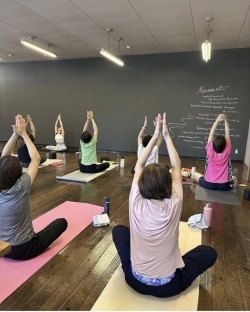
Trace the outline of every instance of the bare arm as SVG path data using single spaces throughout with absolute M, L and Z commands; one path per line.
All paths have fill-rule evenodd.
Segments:
M 223 114 L 219 114 L 219 115 L 215 121 L 210 131 L 209 138 L 208 137 L 208 142 L 212 142 L 213 140 L 214 133 L 216 129 L 219 122 L 223 120 L 224 116 Z
M 85 130 L 86 132 L 88 128 L 91 115 L 89 111 L 87 111 L 87 119 L 83 128 L 83 133 Z
M 181 164 L 181 162 L 178 154 L 174 146 L 171 138 L 169 134 L 168 128 L 166 122 L 166 113 L 164 113 L 163 116 L 163 128 L 162 133 L 165 140 L 167 149 L 169 154 L 170 161 L 172 169 L 172 179 L 181 183 L 182 183 Z
M 13 134 L 12 135 L 6 144 L 2 152 L 2 156 L 6 156 L 12 154 L 13 150 L 14 150 L 16 143 L 19 137 L 19 134 L 14 130 Z
M 224 114 L 224 118 L 222 119 L 224 119 L 225 127 L 225 137 L 226 141 L 229 141 L 230 143 L 230 131 L 228 122 L 225 115 Z
M 159 148 L 162 142 L 162 135 L 161 132 L 157 141 L 156 146 Z M 154 126 L 156 126 L 157 120 L 157 116 L 154 121 L 153 120 Z
M 26 172 L 30 177 L 31 179 L 31 184 L 32 184 L 35 178 L 40 162 L 40 156 L 35 146 L 31 140 L 30 139 L 26 131 L 26 127 L 24 118 L 20 115 L 16 115 L 16 125 L 13 127 L 16 132 L 22 137 L 28 149 L 29 154 L 31 159 L 31 161 L 28 168 Z
M 64 137 L 65 132 L 63 126 L 62 120 L 61 119 L 61 115 L 58 116 L 58 117 L 61 129 L 62 129 L 62 136 Z
M 158 114 L 156 126 L 155 131 L 153 136 L 146 147 L 142 152 L 140 156 L 137 161 L 136 166 L 135 165 L 136 169 L 134 176 L 132 185 L 138 184 L 138 181 L 142 171 L 145 166 L 146 162 L 156 143 L 159 137 L 160 133 L 161 125 L 162 123 L 160 114 Z
M 156 146 L 159 148 L 162 142 L 162 135 L 160 132 L 160 135 L 156 143 Z
M 55 135 L 58 131 L 57 130 L 57 126 L 60 114 L 59 116 L 58 114 L 58 116 L 55 123 Z
M 98 132 L 98 128 L 94 120 L 93 113 L 91 110 L 89 113 L 89 118 L 92 122 L 93 130 L 94 130 L 93 135 L 97 140 Z
M 31 117 L 30 116 L 29 114 L 27 117 L 27 119 L 30 124 L 31 129 L 31 133 L 35 139 L 36 131 L 36 130 L 33 122 Z
M 145 116 L 144 124 L 141 130 L 138 135 L 138 146 L 142 144 L 142 139 L 144 132 L 145 129 L 147 125 L 147 117 Z

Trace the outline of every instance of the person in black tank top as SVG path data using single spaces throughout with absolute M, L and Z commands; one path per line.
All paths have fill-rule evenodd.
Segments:
M 18 157 L 22 165 L 22 167 L 27 168 L 28 168 L 29 164 L 30 164 L 31 160 L 28 150 L 28 149 L 22 137 L 20 136 L 17 142 L 17 151 Z M 31 141 L 34 142 L 36 133 L 36 130 L 31 118 L 30 115 L 27 115 L 26 127 L 27 126 L 29 122 L 31 130 L 31 131 L 26 130 L 27 134 L 28 134 Z M 46 161 L 46 157 L 41 157 L 40 165 Z

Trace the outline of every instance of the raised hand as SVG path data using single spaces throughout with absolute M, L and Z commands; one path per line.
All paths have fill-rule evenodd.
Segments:
M 145 116 L 143 128 L 146 128 L 147 126 L 147 116 Z
M 61 114 L 59 114 L 58 117 L 59 120 L 61 120 Z
M 164 113 L 163 116 L 163 121 L 162 134 L 165 139 L 167 136 L 169 136 L 168 125 L 167 127 L 166 118 L 166 113 Z
M 159 113 L 157 117 L 156 116 L 155 125 L 155 129 L 154 136 L 157 136 L 157 138 L 159 137 L 161 129 L 162 123 L 161 115 Z
M 155 120 L 153 120 L 153 123 L 156 128 L 157 122 L 157 118 L 159 117 L 155 117 Z
M 226 116 L 223 114 L 219 114 L 217 118 L 217 122 L 220 122 L 224 120 Z
M 90 121 L 91 117 L 91 112 L 89 111 L 87 111 L 87 119 L 89 119 Z
M 26 134 L 26 126 L 25 119 L 21 116 L 23 115 L 17 115 L 15 118 L 16 124 L 12 126 L 14 131 L 21 136 L 24 136 L 22 135 Z

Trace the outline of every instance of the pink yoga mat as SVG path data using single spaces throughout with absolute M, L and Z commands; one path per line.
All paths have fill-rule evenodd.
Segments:
M 81 203 L 67 201 L 43 215 L 33 221 L 34 230 L 37 232 L 41 230 L 51 222 L 57 218 L 65 218 L 68 222 L 68 228 L 56 241 L 52 243 L 46 251 L 37 257 L 33 259 L 25 261 L 19 261 L 3 258 L 0 259 L 0 303 L 1 303 L 37 271 L 59 252 L 73 239 L 87 227 L 92 221 L 92 216 L 103 213 L 103 207 L 98 206 L 85 203 Z

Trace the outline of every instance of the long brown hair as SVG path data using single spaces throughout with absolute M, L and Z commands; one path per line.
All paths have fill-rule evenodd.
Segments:
M 165 198 L 170 198 L 172 194 L 172 178 L 167 166 L 159 163 L 150 164 L 144 168 L 140 176 L 138 183 L 139 190 L 142 197 L 148 199 L 159 199 L 161 200 Z
M 0 190 L 2 191 L 7 190 L 13 187 L 18 179 L 21 177 L 22 173 L 22 167 L 20 162 L 18 158 L 10 155 L 6 156 L 4 156 L 0 158 Z

